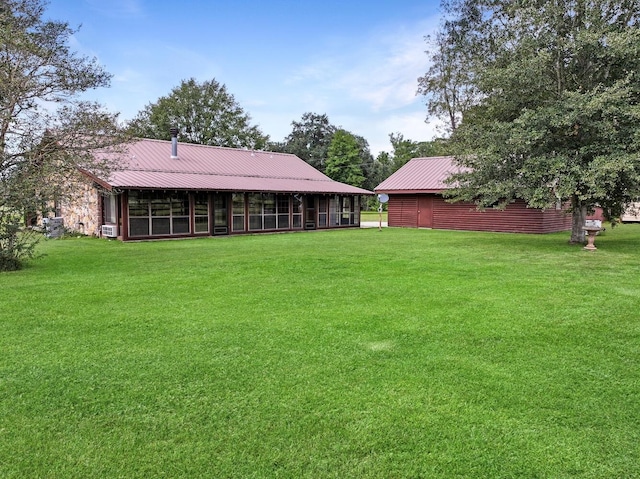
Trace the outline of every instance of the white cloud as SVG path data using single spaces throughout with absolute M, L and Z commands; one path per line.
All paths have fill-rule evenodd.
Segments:
M 299 67 L 291 76 L 290 83 L 297 86 L 306 85 L 311 90 L 327 90 L 339 103 L 356 102 L 373 112 L 396 109 L 416 102 L 417 78 L 423 74 L 426 69 L 427 61 L 424 38 L 435 26 L 436 19 L 429 19 L 409 25 L 395 25 L 384 30 L 372 30 L 363 38 L 345 38 L 327 48 L 322 55 Z
M 427 113 L 422 97 L 416 96 L 417 80 L 427 69 L 426 43 L 423 38 L 436 28 L 438 19 L 433 17 L 425 20 L 403 25 L 390 25 L 367 32 L 365 37 L 336 40 L 315 58 L 305 64 L 298 66 L 288 81 L 292 97 L 298 109 L 320 113 L 327 113 L 331 122 L 367 139 L 374 157 L 381 151 L 390 151 L 389 133 L 401 132 L 405 138 L 415 141 L 426 141 L 440 135 L 436 128 L 437 122 L 424 123 Z
M 426 67 L 426 58 L 423 39 L 425 29 L 423 24 L 419 24 L 410 31 L 399 31 L 391 33 L 374 42 L 361 52 L 362 58 L 360 62 L 353 65 L 352 69 L 346 72 L 342 78 L 342 84 L 353 99 L 364 101 L 372 111 L 391 110 L 411 104 L 416 101 L 417 79 L 424 71 Z

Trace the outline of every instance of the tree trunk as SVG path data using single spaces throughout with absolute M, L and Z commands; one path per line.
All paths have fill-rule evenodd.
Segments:
M 572 200 L 572 227 L 570 243 L 575 244 L 580 243 L 584 243 L 585 239 L 585 232 L 583 228 L 584 227 L 587 214 L 587 206 L 582 203 L 578 198 L 574 197 Z

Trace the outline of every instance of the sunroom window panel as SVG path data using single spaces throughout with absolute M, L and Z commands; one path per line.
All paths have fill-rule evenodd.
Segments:
M 294 195 L 293 199 L 292 200 L 292 211 L 294 214 L 301 213 L 303 208 L 303 203 L 302 198 L 298 195 Z
M 171 210 L 172 216 L 189 216 L 189 206 L 188 197 L 185 193 L 185 195 L 181 195 L 170 199 L 171 205 Z
M 279 214 L 278 217 L 278 226 L 277 224 L 278 229 L 288 229 L 289 227 L 289 215 L 287 214 Z
M 244 194 L 240 193 L 234 193 L 232 197 L 232 231 L 245 231 L 245 205 Z
M 262 215 L 262 196 L 259 194 L 250 194 L 248 198 L 248 207 L 250 215 Z
M 170 198 L 166 197 L 160 197 L 159 195 L 155 195 L 155 196 L 151 201 L 151 215 L 155 217 L 166 217 L 170 216 L 171 212 L 171 202 Z
M 144 216 L 149 216 L 149 204 L 147 199 L 140 198 L 136 195 L 130 195 L 128 203 L 129 211 L 129 216 L 135 216 L 139 217 Z
M 209 195 L 206 193 L 197 193 L 194 197 L 194 227 L 195 233 L 207 233 L 209 230 Z
M 276 215 L 265 215 L 264 218 L 264 229 L 276 229 Z
M 130 227 L 129 228 L 129 235 L 133 237 L 134 236 L 149 236 L 149 218 L 130 218 L 129 223 Z
M 244 215 L 240 216 L 238 216 L 234 215 L 232 223 L 233 231 L 244 231 Z
M 288 214 L 289 212 L 289 197 L 287 196 L 279 195 L 278 197 L 277 206 L 277 210 L 278 214 Z
M 134 217 L 143 217 L 143 216 L 147 217 L 149 216 L 148 205 L 138 205 L 140 204 L 132 205 L 130 203 L 129 208 L 129 216 Z
M 204 204 L 196 202 L 194 209 L 194 212 L 196 216 L 203 216 L 208 215 L 208 205 L 209 204 L 205 203 Z
M 263 211 L 265 215 L 275 215 L 276 213 L 276 202 L 275 195 L 273 194 L 267 194 L 264 196 L 263 203 Z
M 152 235 L 167 235 L 171 234 L 171 223 L 170 218 L 161 218 L 153 217 L 152 220 Z
M 172 234 L 185 234 L 189 233 L 189 217 L 174 217 L 173 220 L 173 229 Z
M 208 217 L 204 216 L 200 216 L 195 218 L 195 232 L 198 233 L 204 233 L 208 232 Z
M 235 193 L 234 195 L 233 193 L 232 204 L 233 214 L 236 215 L 240 215 L 240 214 L 244 215 L 245 206 L 244 195 L 240 193 Z
M 249 218 L 249 229 L 252 230 L 259 230 L 263 229 L 262 226 L 262 216 L 260 215 L 250 215 Z

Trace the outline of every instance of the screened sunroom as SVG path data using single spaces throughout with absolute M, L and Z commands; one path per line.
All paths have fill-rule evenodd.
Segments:
M 129 240 L 158 239 L 203 236 L 244 234 L 355 227 L 359 226 L 362 197 L 374 194 L 364 189 L 334 181 L 294 155 L 189 144 L 157 140 L 141 139 L 127 145 L 125 152 L 115 159 L 117 166 L 107 179 L 91 176 L 98 194 L 98 235 Z

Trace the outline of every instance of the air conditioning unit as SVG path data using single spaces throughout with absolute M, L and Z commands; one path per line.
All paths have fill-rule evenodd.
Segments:
M 103 225 L 102 224 L 101 229 L 102 236 L 107 237 L 113 237 L 113 238 L 117 237 L 118 233 L 118 229 L 117 225 Z

